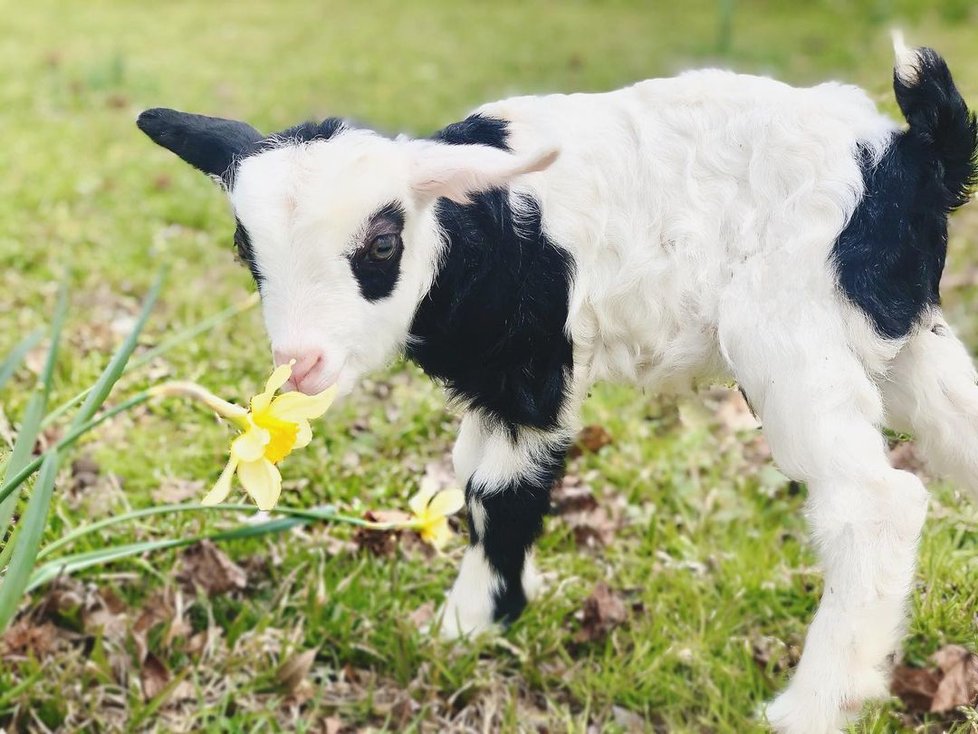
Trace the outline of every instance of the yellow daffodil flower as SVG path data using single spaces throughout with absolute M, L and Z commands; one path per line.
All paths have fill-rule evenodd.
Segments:
M 441 549 L 453 535 L 447 517 L 461 510 L 465 503 L 464 493 L 458 489 L 447 489 L 439 491 L 433 486 L 427 486 L 423 483 L 420 490 L 408 503 L 414 518 L 407 525 L 418 532 L 422 539 L 437 549 Z
M 205 506 L 222 503 L 230 493 L 232 480 L 236 473 L 245 490 L 261 510 L 271 510 L 280 497 L 282 480 L 277 465 L 295 449 L 307 446 L 313 437 L 309 421 L 324 415 L 335 398 L 336 387 L 331 387 L 316 395 L 308 396 L 296 391 L 274 395 L 291 377 L 292 363 L 276 367 L 266 384 L 265 390 L 251 399 L 249 409 L 226 402 L 198 385 L 191 383 L 168 383 L 153 390 L 158 395 L 187 395 L 201 400 L 219 415 L 235 424 L 243 432 L 232 441 L 229 460 L 213 488 L 201 501 Z

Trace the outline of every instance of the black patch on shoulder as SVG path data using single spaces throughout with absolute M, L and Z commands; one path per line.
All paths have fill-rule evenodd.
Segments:
M 881 335 L 893 339 L 908 335 L 927 306 L 939 303 L 939 283 L 945 262 L 947 246 L 947 211 L 942 187 L 933 185 L 934 155 L 914 136 L 904 132 L 895 135 L 892 144 L 874 167 L 864 147 L 860 151 L 865 191 L 849 222 L 835 243 L 832 255 L 841 289 L 871 320 Z
M 236 218 L 236 228 L 234 234 L 234 242 L 236 253 L 236 258 L 241 262 L 247 265 L 260 291 L 263 278 L 257 266 L 250 237 L 240 220 Z
M 305 143 L 323 140 L 329 140 L 339 132 L 352 127 L 344 118 L 332 117 L 319 122 L 308 121 L 271 135 L 266 140 L 273 143 L 277 141 L 296 143 Z
M 468 206 L 440 199 L 436 215 L 447 242 L 441 266 L 433 286 L 417 308 L 406 353 L 430 375 L 446 382 L 450 392 L 510 424 L 554 428 L 564 399 L 566 382 L 572 366 L 572 348 L 565 332 L 572 264 L 569 254 L 555 246 L 542 232 L 539 206 L 533 200 L 521 200 L 519 208 L 523 212 L 517 222 L 507 191 L 497 190 L 477 194 Z
M 556 426 L 565 395 L 566 383 L 572 368 L 572 346 L 565 332 L 572 267 L 571 255 L 559 248 L 542 232 L 540 205 L 531 199 L 522 198 L 515 214 L 508 189 L 496 189 L 474 195 L 465 206 L 442 198 L 437 205 L 437 219 L 447 242 L 436 281 L 416 311 L 406 354 L 431 376 L 444 381 L 451 393 L 511 425 L 523 425 L 546 429 Z M 489 144 L 506 147 L 506 122 L 477 115 L 444 129 L 434 137 L 452 144 Z
M 432 136 L 433 140 L 455 145 L 464 144 L 480 144 L 508 151 L 508 127 L 505 121 L 495 118 L 487 117 L 480 114 L 474 114 L 462 121 L 451 124 Z
M 482 506 L 486 524 L 485 533 L 481 538 L 473 527 L 470 531 L 470 542 L 473 546 L 482 544 L 487 560 L 502 582 L 494 593 L 494 621 L 505 624 L 515 621 L 527 604 L 522 578 L 526 555 L 543 530 L 543 518 L 550 511 L 550 490 L 562 472 L 568 444 L 561 443 L 553 446 L 542 456 L 538 458 L 534 476 L 509 483 L 501 488 L 487 488 L 469 483 L 466 492 L 469 502 L 478 502 Z
M 384 206 L 371 216 L 360 235 L 361 242 L 358 248 L 347 256 L 362 295 L 368 301 L 376 301 L 391 295 L 399 279 L 403 248 L 402 233 L 405 221 L 404 208 L 398 203 L 393 202 Z M 389 238 L 388 242 L 395 248 L 389 257 L 382 259 L 375 258 L 372 246 L 378 237 Z

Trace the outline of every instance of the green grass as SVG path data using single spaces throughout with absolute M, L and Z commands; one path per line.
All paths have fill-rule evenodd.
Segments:
M 741 732 L 760 729 L 755 712 L 786 680 L 787 648 L 800 645 L 821 584 L 805 534 L 802 499 L 775 471 L 750 459 L 742 442 L 711 421 L 679 420 L 676 403 L 601 385 L 586 407 L 586 421 L 606 426 L 616 443 L 569 464 L 610 505 L 622 503 L 625 524 L 610 547 L 582 550 L 561 518 L 552 518 L 538 554 L 548 589 L 504 639 L 447 646 L 416 630 L 407 615 L 448 588 L 462 547 L 430 559 L 410 544 L 388 559 L 335 549 L 351 529 L 326 527 L 226 546 L 231 556 L 253 570 L 243 595 L 182 598 L 186 628 L 169 640 L 166 622 L 147 634 L 148 649 L 168 667 L 184 695 L 144 700 L 133 636 L 105 634 L 61 641 L 51 654 L 27 661 L 0 660 L 0 725 L 15 715 L 19 726 L 90 730 L 317 731 L 324 716 L 391 731 L 485 730 L 626 731 L 631 711 L 650 731 Z M 717 63 L 802 84 L 837 78 L 862 84 L 892 113 L 888 27 L 899 21 L 913 41 L 936 46 L 947 56 L 964 95 L 978 104 L 978 16 L 965 0 L 927 7 L 907 1 L 737 2 L 728 39 L 722 39 L 720 2 L 370 2 L 91 2 L 79 5 L 37 0 L 0 12 L 0 320 L 0 356 L 50 319 L 60 278 L 67 277 L 73 297 L 51 405 L 90 385 L 125 332 L 160 263 L 171 265 L 170 278 L 143 338 L 145 348 L 242 298 L 252 288 L 248 273 L 233 262 L 227 205 L 210 182 L 146 140 L 133 125 L 138 110 L 159 105 L 247 119 L 262 129 L 278 129 L 309 117 L 339 114 L 362 118 L 384 129 L 426 134 L 483 101 L 522 91 L 605 89 L 692 66 Z M 427 462 L 444 460 L 457 423 L 438 390 L 411 367 L 399 365 L 377 376 L 321 423 L 313 444 L 284 465 L 289 505 L 335 503 L 350 511 L 404 505 Z M 214 481 L 223 464 L 227 431 L 187 405 L 169 401 L 114 421 L 81 446 L 104 470 L 97 487 L 77 492 L 67 469 L 59 479 L 47 540 L 96 517 L 152 504 L 151 493 L 168 480 Z M 936 484 L 905 652 L 917 664 L 945 642 L 978 647 L 978 512 Z M 118 396 L 166 376 L 197 380 L 230 399 L 243 399 L 264 379 L 270 361 L 258 313 L 251 312 L 125 378 Z M 166 552 L 81 577 L 118 595 L 133 623 L 158 592 L 176 593 L 180 552 Z M 575 614 L 600 578 L 643 607 L 602 641 L 578 644 Z M 232 520 L 180 514 L 90 538 L 76 550 L 216 528 Z M 959 214 L 952 229 L 951 273 L 970 273 L 978 259 L 978 211 Z M 276 685 L 274 672 L 293 652 L 317 648 L 310 687 L 293 700 Z M 947 314 L 971 346 L 978 346 L 974 287 L 947 293 Z M 908 731 L 895 703 L 873 708 L 857 732 Z M 4 414 L 18 421 L 34 378 L 22 370 L 1 395 Z M 204 650 L 187 649 L 187 638 L 210 627 L 214 635 Z M 765 669 L 754 660 L 754 644 L 775 650 Z M 81 628 L 80 614 L 69 610 L 58 621 L 62 628 Z

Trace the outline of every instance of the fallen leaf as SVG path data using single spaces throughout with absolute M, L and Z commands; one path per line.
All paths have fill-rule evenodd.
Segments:
M 914 443 L 910 441 L 902 441 L 896 443 L 891 448 L 889 454 L 890 463 L 894 468 L 910 472 L 925 478 L 925 462 L 918 454 Z
M 150 652 L 143 661 L 140 671 L 140 679 L 145 700 L 151 700 L 164 691 L 171 679 L 170 672 L 164 663 Z
M 205 540 L 191 546 L 183 553 L 181 569 L 176 576 L 191 592 L 196 588 L 201 588 L 209 597 L 235 590 L 243 590 L 247 585 L 247 574 L 242 568 L 234 563 L 210 541 Z
M 943 674 L 931 705 L 931 712 L 936 713 L 951 711 L 960 706 L 973 705 L 978 702 L 978 655 L 960 646 L 948 645 L 934 653 L 933 659 Z
M 958 707 L 978 704 L 978 655 L 958 645 L 948 645 L 938 650 L 931 658 L 937 667 L 931 668 L 918 668 L 902 665 L 895 666 L 890 691 L 902 700 L 908 711 L 915 714 L 951 712 Z
M 281 688 L 286 692 L 291 694 L 296 691 L 306 678 L 313 667 L 317 650 L 311 649 L 292 656 L 281 665 L 275 675 L 276 680 Z
M 612 543 L 615 533 L 619 526 L 618 521 L 610 516 L 608 512 L 602 507 L 588 511 L 576 512 L 564 515 L 564 519 L 572 529 L 576 542 L 579 546 L 594 547 L 598 545 L 607 546 Z
M 37 659 L 41 659 L 54 650 L 57 630 L 49 621 L 36 624 L 28 617 L 24 617 L 8 629 L 0 639 L 0 658 L 19 657 L 31 656 Z
M 568 474 L 559 482 L 554 487 L 551 494 L 551 500 L 556 513 L 562 515 L 570 513 L 594 510 L 598 505 L 590 486 L 584 483 L 579 476 Z
M 596 453 L 606 446 L 613 443 L 613 439 L 609 432 L 602 426 L 596 424 L 592 424 L 582 428 L 568 453 L 571 458 L 577 457 L 585 453 Z
M 358 548 L 379 557 L 386 557 L 392 555 L 397 547 L 399 539 L 402 535 L 401 530 L 381 530 L 366 528 L 358 528 L 353 539 Z M 394 510 L 371 510 L 364 513 L 364 518 L 370 522 L 398 524 L 411 520 L 411 514 Z
M 177 478 L 166 478 L 151 494 L 153 500 L 160 504 L 172 504 L 179 503 L 191 498 L 203 495 L 204 487 L 204 482 L 200 480 L 189 480 Z
M 322 724 L 322 734 L 340 734 L 344 727 L 342 720 L 334 716 L 330 716 L 325 719 Z
M 604 637 L 615 627 L 626 621 L 627 617 L 627 609 L 621 597 L 604 582 L 599 582 L 584 603 L 581 627 L 575 638 L 578 642 L 590 642 Z
M 724 388 L 710 391 L 709 394 L 712 399 L 714 414 L 719 424 L 732 433 L 757 430 L 761 425 L 741 390 Z
M 434 617 L 435 613 L 435 605 L 433 601 L 427 601 L 414 610 L 408 617 L 409 620 L 416 628 L 421 629 L 428 625 Z

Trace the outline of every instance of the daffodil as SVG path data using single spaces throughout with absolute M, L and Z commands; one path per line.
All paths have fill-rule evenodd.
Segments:
M 458 489 L 439 490 L 432 484 L 422 483 L 420 490 L 408 501 L 413 518 L 406 525 L 417 531 L 422 539 L 437 549 L 442 548 L 453 535 L 447 517 L 461 510 L 465 503 L 464 493 Z
M 159 395 L 187 395 L 201 400 L 219 415 L 236 425 L 242 432 L 231 443 L 229 459 L 215 485 L 202 501 L 205 506 L 222 503 L 230 493 L 233 478 L 236 474 L 245 490 L 261 510 L 271 510 L 280 497 L 282 479 L 277 465 L 294 450 L 308 445 L 312 437 L 309 421 L 324 415 L 335 398 L 336 387 L 331 387 L 316 395 L 308 396 L 298 392 L 275 394 L 291 377 L 292 366 L 291 362 L 277 367 L 266 383 L 265 390 L 251 399 L 249 410 L 225 401 L 194 383 L 168 383 L 152 390 Z

